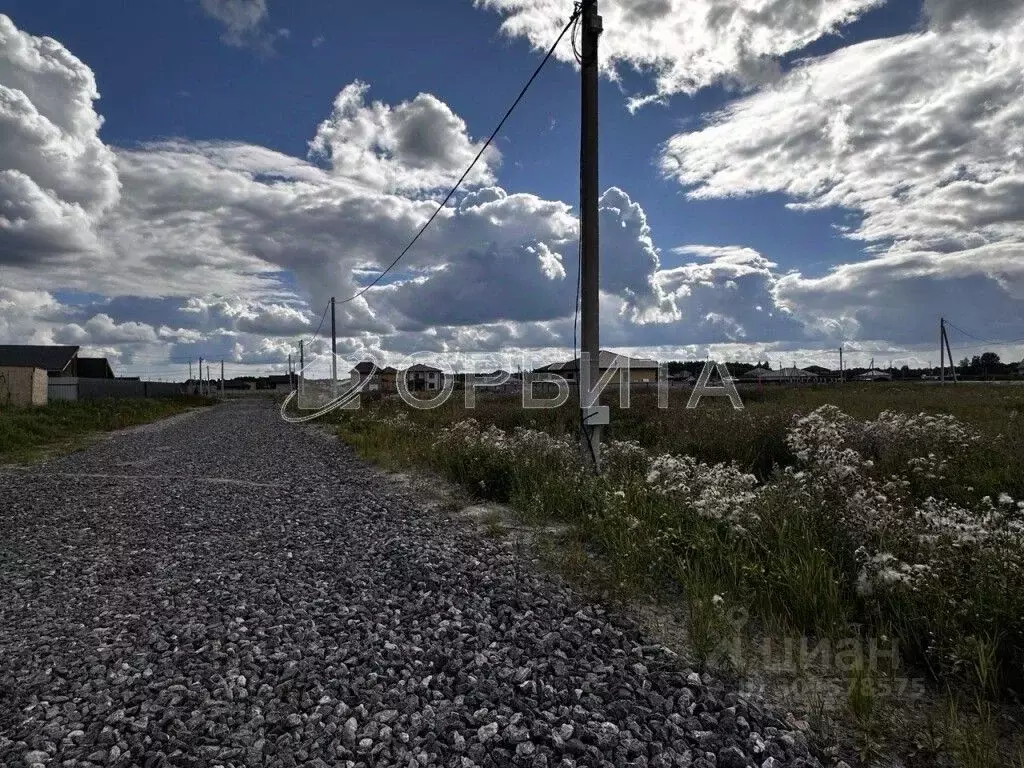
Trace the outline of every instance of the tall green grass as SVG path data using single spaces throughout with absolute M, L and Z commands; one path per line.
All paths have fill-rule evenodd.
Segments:
M 658 410 L 654 396 L 633 392 L 631 409 L 619 409 L 614 401 L 608 439 L 637 441 L 648 453 L 689 455 L 707 463 L 734 462 L 762 482 L 756 529 L 743 536 L 721 521 L 701 515 L 683 500 L 656 495 L 636 472 L 621 470 L 615 476 L 591 477 L 542 460 L 476 445 L 432 445 L 442 429 L 469 417 L 509 432 L 521 426 L 572 439 L 578 413 L 571 402 L 559 409 L 526 411 L 512 398 L 482 397 L 471 412 L 456 397 L 441 408 L 421 412 L 388 400 L 339 417 L 341 435 L 367 457 L 393 466 L 420 465 L 434 469 L 482 498 L 510 503 L 533 519 L 572 523 L 585 546 L 600 560 L 607 585 L 657 594 L 672 590 L 705 598 L 710 590 L 773 625 L 820 637 L 838 636 L 855 622 L 878 634 L 898 635 L 907 658 L 938 679 L 969 678 L 970 645 L 979 637 L 994 638 L 1001 691 L 1012 694 L 1024 685 L 1024 588 L 1020 574 L 995 555 L 950 549 L 944 571 L 949 577 L 927 589 L 870 601 L 856 593 L 860 565 L 853 554 L 861 543 L 826 510 L 839 502 L 828 497 L 796 505 L 781 470 L 796 463 L 784 439 L 795 418 L 831 402 L 860 420 L 875 418 L 884 410 L 953 414 L 981 432 L 985 439 L 953 458 L 944 476 L 912 490 L 917 497 L 936 495 L 962 504 L 1002 493 L 1024 499 L 1024 433 L 1019 420 L 1024 408 L 1024 388 L 871 384 L 825 387 L 748 389 L 742 392 L 747 409 L 735 412 L 724 398 L 705 400 L 698 409 L 685 409 L 686 392 L 673 392 L 669 410 Z M 873 458 L 880 477 L 905 464 L 908 453 L 897 443 L 878 448 Z M 387 418 L 407 409 L 407 421 Z

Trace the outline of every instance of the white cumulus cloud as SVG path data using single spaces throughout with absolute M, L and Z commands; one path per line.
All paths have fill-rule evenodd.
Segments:
M 364 182 L 377 190 L 413 192 L 453 186 L 483 146 L 470 140 L 465 122 L 444 103 L 431 94 L 421 93 L 411 100 L 393 106 L 378 102 L 366 103 L 368 84 L 356 81 L 344 88 L 336 97 L 330 117 L 321 123 L 310 145 L 311 157 L 326 159 L 335 174 Z M 500 152 L 491 145 L 466 179 L 466 185 L 490 184 L 495 181 L 494 171 L 500 162 Z
M 65 255 L 98 247 L 93 229 L 97 219 L 119 201 L 119 183 L 113 152 L 97 137 L 102 120 L 92 105 L 99 96 L 93 72 L 53 38 L 32 36 L 17 29 L 10 18 L 0 13 L 0 264 L 23 264 L 58 260 Z
M 761 84 L 778 74 L 777 57 L 799 50 L 827 34 L 835 33 L 865 12 L 883 4 L 884 0 L 602 0 L 599 7 L 604 29 L 599 46 L 602 67 L 613 77 L 622 66 L 653 75 L 654 85 L 650 92 L 632 96 L 631 106 L 679 93 L 691 94 L 703 87 L 724 81 L 748 86 Z M 567 20 L 567 4 L 559 0 L 474 0 L 476 6 L 495 10 L 505 17 L 501 28 L 506 35 L 526 38 L 536 49 L 548 49 Z M 571 46 L 563 45 L 555 53 L 564 61 L 573 61 Z

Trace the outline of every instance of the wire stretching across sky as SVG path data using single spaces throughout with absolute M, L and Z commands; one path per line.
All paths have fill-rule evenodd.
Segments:
M 337 303 L 348 303 L 360 297 L 387 275 L 410 250 L 453 196 L 500 131 L 554 52 L 566 33 L 575 23 L 580 13 L 580 7 L 576 6 L 571 17 L 557 38 L 509 108 L 465 171 L 430 217 L 422 226 L 409 243 L 398 255 L 393 262 L 370 282 L 351 296 Z
M 327 313 L 330 307 L 330 301 L 325 306 L 319 323 L 316 330 L 312 335 L 307 341 L 308 344 L 315 340 L 323 326 Z
M 984 339 L 961 328 L 948 320 L 945 320 L 945 324 L 956 331 L 972 339 L 982 342 L 982 344 L 954 347 L 958 351 L 978 349 L 987 346 L 1004 346 L 1024 343 L 1024 338 L 1019 339 L 1001 340 L 994 340 Z

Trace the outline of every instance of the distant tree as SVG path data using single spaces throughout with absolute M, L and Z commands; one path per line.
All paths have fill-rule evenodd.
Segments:
M 1000 365 L 1000 359 L 999 355 L 993 352 L 984 352 L 980 358 L 980 363 L 983 369 L 992 369 Z
M 959 362 L 958 367 L 966 370 L 966 369 L 970 368 L 971 364 L 971 360 L 966 357 Z

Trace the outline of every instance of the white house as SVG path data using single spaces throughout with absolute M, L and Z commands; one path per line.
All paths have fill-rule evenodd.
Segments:
M 887 372 L 875 369 L 873 369 L 855 377 L 859 381 L 885 381 L 892 380 L 892 374 Z

